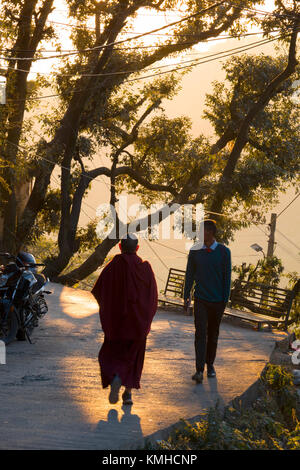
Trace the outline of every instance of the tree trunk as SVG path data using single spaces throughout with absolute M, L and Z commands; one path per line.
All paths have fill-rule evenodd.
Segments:
M 55 145 L 62 146 L 66 150 L 68 141 L 70 137 L 70 132 L 79 132 L 76 123 L 79 122 L 86 103 L 92 94 L 93 86 L 95 86 L 95 78 L 89 78 L 81 77 L 78 81 L 77 87 L 64 118 L 61 127 L 56 131 L 54 140 L 48 144 L 48 148 L 45 156 L 50 162 L 52 169 L 57 162 L 61 154 L 56 150 Z M 224 5 L 224 11 L 222 15 L 213 21 L 205 31 L 198 32 L 190 42 L 186 43 L 182 43 L 182 39 L 178 38 L 178 44 L 175 43 L 171 48 L 170 44 L 163 45 L 137 64 L 135 58 L 133 64 L 129 60 L 126 67 L 130 70 L 132 66 L 136 71 L 141 70 L 167 56 L 172 52 L 181 51 L 185 50 L 200 42 L 212 37 L 216 37 L 231 27 L 241 14 L 241 9 Z M 98 34 L 93 54 L 91 54 L 89 64 L 86 68 L 93 74 L 99 74 L 105 71 L 106 65 L 113 47 L 106 47 L 99 60 L 99 49 L 96 48 L 106 43 L 113 43 L 122 29 L 128 16 L 132 15 L 141 7 L 140 2 L 134 2 L 130 7 L 126 6 L 127 2 L 119 2 L 119 9 L 114 16 L 109 24 L 100 35 Z M 18 225 L 17 236 L 20 242 L 26 239 L 44 202 L 47 190 L 49 178 L 49 173 L 47 169 L 45 177 L 41 171 L 35 181 L 36 188 L 33 189 L 33 193 L 24 212 L 22 219 Z M 132 72 L 129 72 L 121 77 L 117 75 L 113 84 L 119 85 L 125 81 Z M 112 80 L 111 76 L 106 86 L 106 79 L 102 80 L 106 95 L 108 87 L 113 91 Z M 214 10 L 216 5 L 212 5 L 202 10 L 202 16 L 208 15 L 210 10 Z M 81 89 L 83 93 L 76 93 Z
M 91 95 L 95 81 L 93 77 L 81 77 L 78 81 L 77 85 L 69 104 L 68 108 L 52 141 L 48 144 L 44 150 L 44 160 L 48 162 L 48 168 L 45 173 L 39 170 L 39 177 L 36 178 L 33 191 L 18 227 L 17 234 L 19 240 L 26 240 L 34 223 L 38 213 L 44 202 L 49 184 L 52 171 L 59 157 L 64 153 L 63 166 L 69 167 L 75 148 L 78 135 L 80 120 L 86 104 Z M 99 51 L 96 47 L 97 57 L 91 54 L 89 64 L 92 74 L 100 74 L 106 65 L 110 57 L 113 50 L 113 46 L 109 46 L 104 49 L 99 59 Z M 113 44 L 122 28 L 126 16 L 124 11 L 116 19 L 112 20 L 112 27 L 107 39 L 109 44 Z M 62 212 L 65 213 L 65 207 Z
M 5 157 L 12 166 L 8 175 L 8 182 L 11 192 L 5 205 L 4 209 L 3 232 L 3 246 L 5 250 L 14 253 L 17 251 L 21 243 L 16 234 L 17 218 L 18 211 L 16 189 L 19 185 L 16 175 L 17 158 L 22 130 L 22 125 L 24 118 L 27 89 L 27 80 L 34 55 L 38 45 L 42 38 L 45 25 L 48 16 L 52 8 L 53 0 L 45 0 L 39 11 L 39 17 L 31 35 L 32 28 L 31 24 L 37 3 L 37 0 L 27 0 L 24 3 L 20 16 L 17 37 L 13 50 L 13 54 L 21 59 L 26 57 L 29 60 L 17 60 L 9 64 L 23 70 L 22 71 L 12 70 L 8 73 L 7 84 L 7 98 L 13 100 L 14 104 L 10 104 L 12 109 L 6 115 L 8 129 L 4 153 Z
M 118 243 L 119 239 L 112 239 L 106 238 L 101 244 L 97 246 L 94 252 L 80 267 L 65 275 L 58 276 L 51 279 L 52 281 L 61 283 L 65 285 L 71 286 L 90 275 L 98 269 L 104 262 L 108 254 L 113 247 Z
M 118 230 L 116 230 L 117 234 L 116 238 L 105 238 L 101 244 L 97 246 L 93 254 L 78 268 L 64 275 L 58 276 L 51 279 L 57 282 L 71 286 L 80 281 L 98 269 L 103 263 L 109 252 L 119 241 Z M 157 211 L 158 219 L 159 223 L 169 215 L 175 213 L 179 205 L 186 203 L 193 203 L 193 201 L 183 200 L 181 194 L 176 202 L 176 199 L 167 204 Z M 144 226 L 143 221 L 147 218 L 147 227 L 151 227 L 152 217 L 154 214 L 146 215 L 143 219 L 138 219 L 136 222 L 136 232 L 140 231 Z M 168 206 L 169 212 L 165 210 Z M 128 223 L 127 229 L 128 231 L 129 224 Z M 133 224 L 133 221 L 129 222 Z
M 7 181 L 11 191 L 4 209 L 4 219 L 3 246 L 5 250 L 12 253 L 16 253 L 16 240 L 15 236 L 16 230 L 17 211 L 16 196 L 16 176 L 15 172 L 17 159 L 17 155 L 19 151 L 18 145 L 19 143 L 22 129 L 21 122 L 23 122 L 25 109 L 25 100 L 27 92 L 27 77 L 31 65 L 31 61 L 16 61 L 17 67 L 27 71 L 26 73 L 15 71 L 10 71 L 7 82 L 8 98 L 18 100 L 12 106 L 12 111 L 8 117 L 8 129 L 5 150 L 5 158 L 12 166 L 9 171 Z M 24 4 L 20 17 L 18 35 L 16 45 L 21 51 L 28 51 L 30 42 L 30 31 L 32 15 L 36 5 L 36 0 L 27 0 Z M 24 57 L 24 53 L 16 51 L 19 57 Z

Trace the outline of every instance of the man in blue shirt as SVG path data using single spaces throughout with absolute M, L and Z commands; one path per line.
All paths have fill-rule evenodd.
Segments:
M 204 243 L 202 247 L 197 249 L 192 248 L 189 253 L 186 272 L 185 287 L 184 292 L 185 310 L 187 310 L 190 300 L 190 293 L 193 285 L 195 282 L 194 295 L 195 348 L 196 358 L 196 372 L 192 378 L 198 383 L 202 383 L 205 364 L 207 364 L 207 373 L 208 377 L 215 377 L 216 373 L 213 365 L 216 355 L 220 323 L 230 294 L 231 272 L 231 254 L 229 249 L 215 240 L 216 230 L 216 223 L 212 220 L 204 220 Z

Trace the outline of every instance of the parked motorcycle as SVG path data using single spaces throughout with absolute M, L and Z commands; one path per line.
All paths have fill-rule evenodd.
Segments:
M 42 274 L 37 273 L 36 268 L 45 264 L 36 263 L 33 255 L 25 252 L 21 252 L 15 257 L 8 253 L 0 253 L 0 256 L 10 260 L 6 265 L 0 268 L 0 340 L 7 344 L 11 342 L 16 338 L 19 340 L 27 340 L 31 343 L 31 335 L 34 328 L 38 326 L 38 320 L 44 316 L 48 311 L 48 307 L 43 294 L 50 294 L 53 292 L 45 290 L 45 286 L 49 280 Z

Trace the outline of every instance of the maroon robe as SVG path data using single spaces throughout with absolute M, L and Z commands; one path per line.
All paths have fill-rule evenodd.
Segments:
M 139 257 L 134 253 L 123 253 L 115 256 L 111 262 L 103 269 L 92 291 L 100 307 L 100 319 L 104 333 L 104 342 L 99 352 L 99 361 L 103 388 L 107 387 L 111 382 L 115 374 L 119 375 L 124 386 L 128 388 L 140 388 L 140 381 L 144 360 L 147 336 L 150 330 L 152 320 L 157 310 L 157 287 L 153 271 L 150 264 Z

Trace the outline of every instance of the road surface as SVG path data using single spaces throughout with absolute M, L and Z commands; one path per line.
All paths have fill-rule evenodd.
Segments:
M 148 341 L 144 369 L 140 390 L 133 393 L 134 406 L 122 408 L 121 403 L 110 405 L 108 401 L 109 389 L 102 389 L 100 380 L 97 356 L 103 337 L 99 322 L 98 308 L 90 293 L 60 286 L 56 284 L 50 284 L 53 294 L 48 296 L 49 312 L 33 335 L 34 345 L 27 342 L 15 342 L 7 347 L 6 365 L 0 365 L 0 424 L 1 428 L 0 449 L 112 449 L 137 448 L 143 437 L 168 426 L 182 418 L 189 418 L 199 414 L 217 401 L 224 404 L 243 392 L 255 381 L 269 357 L 276 339 L 282 338 L 283 333 L 263 331 L 258 332 L 249 327 L 242 327 L 225 320 L 221 326 L 218 355 L 216 362 L 217 379 L 209 379 L 205 376 L 203 384 L 196 385 L 190 378 L 194 371 L 193 319 L 176 312 L 158 311 Z

